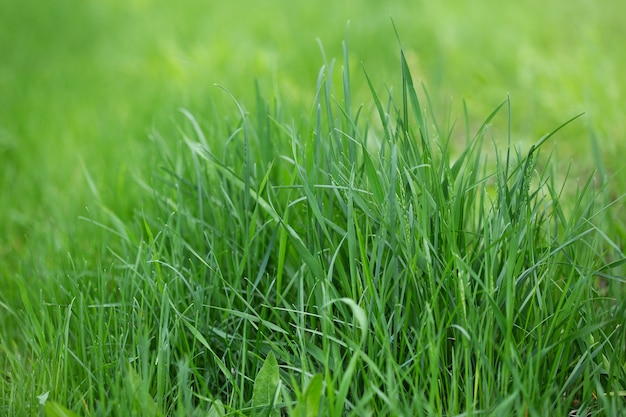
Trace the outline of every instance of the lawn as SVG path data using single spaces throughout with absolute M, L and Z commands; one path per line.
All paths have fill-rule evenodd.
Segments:
M 623 203 L 625 135 L 622 68 L 626 63 L 624 5 L 614 0 L 602 5 L 580 0 L 562 4 L 527 0 L 515 3 L 323 1 L 298 5 L 280 0 L 210 4 L 195 0 L 164 4 L 148 1 L 27 1 L 0 4 L 0 414 L 61 416 L 378 415 L 620 415 L 626 407 L 626 330 Z

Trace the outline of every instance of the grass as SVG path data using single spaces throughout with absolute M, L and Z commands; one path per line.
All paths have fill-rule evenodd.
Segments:
M 567 124 L 545 136 L 526 152 L 489 135 L 493 123 L 512 120 L 509 100 L 496 108 L 474 132 L 466 119 L 441 121 L 430 117 L 427 94 L 417 94 L 406 59 L 401 55 L 402 88 L 398 96 L 380 93 L 375 79 L 367 78 L 378 119 L 365 117 L 352 103 L 349 68 L 345 65 L 339 93 L 333 88 L 331 68 L 323 68 L 310 118 L 299 123 L 289 118 L 279 102 L 267 102 L 260 92 L 250 112 L 234 99 L 230 118 L 214 120 L 207 126 L 184 110 L 177 142 L 152 134 L 161 162 L 151 181 L 139 181 L 154 197 L 133 222 L 121 222 L 111 210 L 89 219 L 100 251 L 90 263 L 71 258 L 60 285 L 48 284 L 37 294 L 18 279 L 23 310 L 12 312 L 23 337 L 3 346 L 4 374 L 0 390 L 5 415 L 127 415 L 131 409 L 136 415 L 330 415 L 566 415 L 572 411 L 615 416 L 624 408 L 624 306 L 618 301 L 623 292 L 623 254 L 607 234 L 603 189 L 597 189 L 592 176 L 576 190 L 574 200 L 563 201 L 551 154 L 539 157 L 547 141 Z M 456 129 L 465 130 L 465 147 L 457 154 L 451 148 Z M 485 148 L 497 147 L 490 162 Z
M 208 26 L 200 3 L 188 1 L 185 8 L 156 7 L 148 2 L 68 5 L 61 1 L 38 5 L 36 14 L 2 4 L 2 41 L 0 139 L 2 209 L 0 325 L 0 414 L 13 415 L 295 415 L 568 415 L 618 415 L 624 407 L 625 366 L 623 228 L 614 199 L 620 195 L 620 162 L 612 158 L 624 130 L 618 110 L 620 48 L 604 49 L 605 40 L 620 33 L 618 5 L 599 9 L 575 1 L 567 13 L 586 16 L 589 26 L 580 31 L 575 19 L 558 20 L 559 35 L 547 24 L 528 28 L 524 12 L 533 1 L 507 7 L 497 31 L 475 29 L 485 9 L 433 4 L 364 7 L 350 27 L 350 50 L 337 47 L 355 2 L 348 2 L 333 15 L 326 8 L 286 7 L 276 0 L 252 15 L 280 16 L 271 28 L 228 8 L 216 9 Z M 392 13 L 406 48 L 399 59 L 391 37 L 380 36 L 380 27 L 392 34 L 387 14 Z M 328 59 L 318 73 L 316 35 L 327 48 L 325 57 L 344 56 L 340 64 Z M 535 18 L 546 24 L 563 10 L 544 4 Z M 547 136 L 541 134 L 588 107 L 592 116 L 571 121 Z M 596 155 L 581 158 L 591 130 Z M 56 22 L 67 17 L 76 24 L 56 32 Z M 206 93 L 214 80 L 228 90 Z M 419 78 L 428 79 L 430 96 L 420 87 Z M 467 96 L 467 101 L 444 99 L 453 93 Z M 358 61 L 376 48 L 376 60 Z M 563 47 L 573 42 L 581 49 L 576 54 Z M 325 29 L 301 24 L 323 21 Z M 229 74 L 223 81 L 205 74 Z M 261 73 L 256 89 L 246 88 Z M 47 65 L 32 65 L 34 55 Z

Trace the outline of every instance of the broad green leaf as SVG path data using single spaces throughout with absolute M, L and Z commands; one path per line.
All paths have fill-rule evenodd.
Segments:
M 226 413 L 225 409 L 221 401 L 219 399 L 215 401 L 211 407 L 208 412 L 207 417 L 223 417 L 227 414 Z
M 45 403 L 44 409 L 46 417 L 79 417 L 77 414 L 67 409 L 63 406 L 58 403 L 51 401 Z
M 149 391 L 148 385 L 134 369 L 129 365 L 126 380 L 128 389 L 130 390 L 133 396 L 133 406 L 137 408 L 141 415 L 158 416 L 163 416 Z
M 279 385 L 280 381 L 279 376 L 279 369 L 274 353 L 270 352 L 259 372 L 255 380 L 253 390 L 252 405 L 255 410 L 254 415 L 261 415 L 279 416 L 279 410 L 274 408 L 277 401 Z
M 40 405 L 45 405 L 47 400 L 49 396 L 49 391 L 47 391 L 38 396 L 37 397 L 38 400 Z
M 317 417 L 319 413 L 321 396 L 322 392 L 323 378 L 321 374 L 316 374 L 310 381 L 304 394 L 296 406 L 294 416 L 299 417 Z

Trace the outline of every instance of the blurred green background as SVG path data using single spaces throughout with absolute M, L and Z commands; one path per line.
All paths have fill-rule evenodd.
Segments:
M 187 108 L 205 123 L 233 112 L 233 104 L 215 84 L 223 85 L 249 109 L 254 107 L 255 79 L 268 99 L 277 95 L 296 117 L 308 114 L 314 97 L 317 74 L 324 61 L 317 39 L 323 45 L 327 59 L 337 58 L 340 65 L 348 20 L 354 104 L 366 103 L 366 114 L 373 113 L 360 63 L 363 63 L 380 92 L 400 82 L 399 48 L 391 21 L 395 22 L 415 78 L 425 83 L 439 113 L 462 118 L 462 99 L 466 99 L 472 124 L 478 126 L 493 108 L 511 95 L 513 140 L 527 145 L 579 112 L 586 112 L 586 116 L 563 131 L 555 141 L 563 166 L 574 163 L 574 175 L 588 176 L 594 169 L 589 130 L 595 131 L 611 174 L 617 176 L 612 188 L 616 197 L 625 184 L 619 177 L 626 132 L 623 69 L 626 64 L 625 30 L 626 3 L 616 0 L 599 3 L 586 0 L 563 2 L 523 0 L 517 2 L 485 1 L 383 1 L 365 0 L 298 2 L 282 0 L 213 2 L 194 0 L 172 2 L 143 0 L 21 1 L 1 0 L 0 5 L 0 269 L 0 279 L 33 274 L 40 267 L 59 268 L 69 251 L 81 250 L 86 255 L 95 243 L 91 230 L 80 225 L 79 216 L 89 216 L 99 204 L 86 181 L 85 170 L 90 174 L 104 204 L 125 221 L 147 200 L 133 176 L 150 176 L 155 158 L 149 132 L 156 129 L 173 142 L 179 139 L 175 125 L 181 120 L 177 108 Z M 501 144 L 506 143 L 506 119 L 499 122 Z

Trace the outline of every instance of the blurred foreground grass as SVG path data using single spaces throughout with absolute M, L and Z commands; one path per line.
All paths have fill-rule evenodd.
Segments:
M 573 115 L 586 111 L 585 120 L 567 128 L 556 142 L 565 168 L 572 161 L 575 175 L 587 176 L 594 168 L 588 129 L 595 131 L 611 175 L 619 174 L 625 133 L 622 68 L 626 62 L 626 50 L 620 46 L 626 30 L 621 21 L 626 5 L 618 0 L 598 4 L 582 0 L 565 3 L 549 3 L 530 0 L 512 3 L 427 2 L 323 1 L 296 5 L 285 0 L 216 2 L 189 0 L 172 3 L 149 1 L 48 1 L 0 2 L 0 271 L 5 277 L 19 272 L 24 275 L 37 263 L 54 268 L 71 248 L 87 249 L 95 244 L 76 218 L 99 206 L 83 174 L 85 165 L 104 204 L 123 218 L 142 208 L 142 196 L 132 174 L 149 175 L 153 170 L 149 133 L 154 128 L 163 131 L 176 130 L 177 108 L 186 107 L 209 125 L 212 117 L 227 117 L 233 106 L 215 84 L 223 85 L 244 103 L 252 103 L 256 79 L 266 94 L 278 96 L 298 119 L 308 114 L 319 68 L 324 62 L 317 40 L 323 45 L 328 61 L 340 55 L 348 20 L 351 66 L 357 97 L 367 94 L 360 63 L 392 88 L 398 85 L 398 47 L 390 18 L 394 20 L 415 76 L 424 82 L 439 111 L 455 120 L 462 114 L 461 101 L 466 99 L 472 120 L 478 123 L 509 94 L 513 104 L 513 140 L 528 144 Z M 614 198 L 623 190 L 624 181 L 617 178 L 612 185 Z

